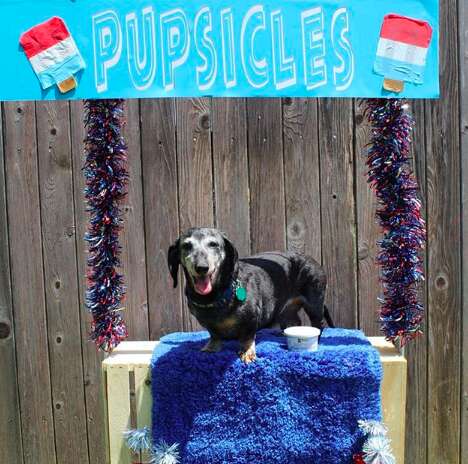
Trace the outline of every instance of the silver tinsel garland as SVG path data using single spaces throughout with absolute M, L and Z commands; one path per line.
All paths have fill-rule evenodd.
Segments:
M 361 420 L 363 421 L 359 421 L 359 427 L 367 437 L 362 449 L 362 458 L 366 464 L 396 464 L 396 461 L 392 451 L 390 440 L 387 435 L 388 431 L 384 424 L 380 422 L 371 420 L 367 421 Z
M 151 435 L 151 431 L 149 427 L 145 427 L 140 429 L 135 429 L 124 432 L 124 438 L 126 441 L 128 447 L 133 453 L 145 452 L 149 452 L 151 456 L 150 464 L 179 464 L 180 460 L 179 445 L 176 443 L 170 445 L 163 441 L 153 446 Z

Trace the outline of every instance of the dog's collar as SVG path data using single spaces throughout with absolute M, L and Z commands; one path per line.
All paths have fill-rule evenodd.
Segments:
M 235 297 L 239 302 L 243 302 L 246 300 L 247 294 L 245 287 L 243 287 L 239 279 L 233 279 L 220 298 L 211 303 L 207 304 L 198 303 L 190 299 L 190 304 L 197 308 L 204 309 L 214 308 L 218 309 L 222 309 L 228 307 L 232 302 Z

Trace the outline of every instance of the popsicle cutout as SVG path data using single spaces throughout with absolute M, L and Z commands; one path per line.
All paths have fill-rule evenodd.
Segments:
M 374 65 L 374 71 L 378 74 L 384 76 L 383 86 L 386 91 L 401 93 L 404 89 L 405 82 L 417 84 L 422 84 L 424 79 L 424 71 L 426 63 L 426 59 L 432 36 L 432 27 L 428 22 L 395 14 L 389 14 L 384 17 L 377 49 L 377 56 Z
M 45 22 L 35 26 L 20 36 L 20 43 L 31 64 L 33 69 L 37 76 L 43 89 L 47 89 L 54 85 L 57 85 L 61 93 L 66 93 L 77 87 L 77 83 L 75 76 L 79 71 L 85 68 L 85 64 L 73 38 L 70 33 L 65 23 L 61 18 L 53 17 Z

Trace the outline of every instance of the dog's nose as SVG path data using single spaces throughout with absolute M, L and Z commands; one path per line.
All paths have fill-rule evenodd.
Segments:
M 209 266 L 197 265 L 199 266 L 195 266 L 195 271 L 200 275 L 204 275 L 208 272 L 209 268 Z

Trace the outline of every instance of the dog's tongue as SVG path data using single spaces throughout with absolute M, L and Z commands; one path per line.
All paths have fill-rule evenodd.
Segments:
M 211 280 L 209 276 L 205 277 L 196 279 L 195 284 L 195 288 L 198 294 L 205 295 L 209 294 L 212 290 L 212 285 Z

